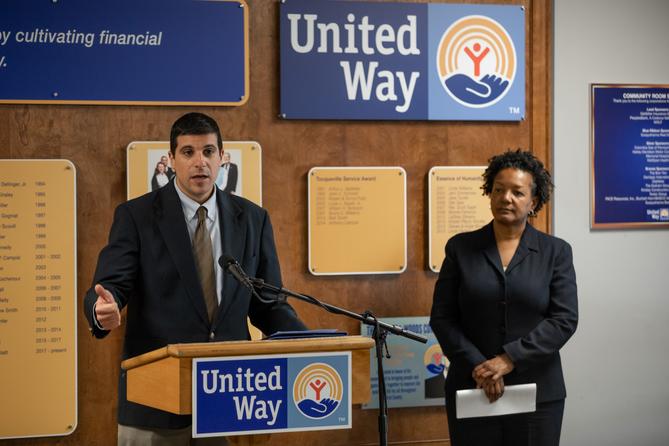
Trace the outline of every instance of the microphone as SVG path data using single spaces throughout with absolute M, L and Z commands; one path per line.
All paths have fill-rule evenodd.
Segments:
M 218 264 L 225 270 L 229 273 L 232 274 L 235 279 L 248 288 L 253 289 L 253 285 L 252 285 L 248 276 L 244 271 L 239 263 L 232 257 L 224 253 L 219 259 Z
M 250 278 L 243 269 L 236 259 L 229 255 L 224 253 L 218 260 L 219 265 L 226 271 L 232 275 L 235 279 L 250 290 L 253 295 L 262 303 L 273 303 L 274 301 L 261 297 L 257 292 Z

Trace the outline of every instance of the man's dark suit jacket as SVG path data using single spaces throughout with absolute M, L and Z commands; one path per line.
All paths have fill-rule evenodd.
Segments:
M 474 367 L 487 359 L 506 352 L 515 365 L 514 370 L 503 378 L 505 385 L 537 383 L 537 403 L 563 399 L 566 395 L 559 350 L 576 330 L 578 317 L 577 292 L 571 247 L 564 241 L 538 231 L 528 224 L 522 236 L 518 247 L 505 273 L 497 248 L 492 223 L 476 231 L 459 234 L 450 239 L 446 246 L 446 254 L 435 289 L 430 323 L 443 351 L 451 362 L 446 380 L 446 399 L 452 398 L 457 390 L 476 387 L 471 375 Z
M 281 330 L 301 330 L 306 328 L 299 320 L 291 307 L 287 303 L 263 304 L 251 297 L 250 292 L 229 275 L 224 276 L 221 303 L 213 325 L 209 323 L 204 298 L 195 265 L 188 231 L 179 197 L 173 180 L 163 188 L 119 205 L 116 210 L 107 245 L 100 254 L 93 284 L 100 283 L 112 293 L 121 308 L 127 307 L 123 360 L 174 343 L 238 340 L 250 339 L 246 317 L 266 334 Z M 250 276 L 259 277 L 271 284 L 281 285 L 281 275 L 270 220 L 266 211 L 245 199 L 222 192 L 216 187 L 223 252 L 237 259 Z M 191 424 L 191 416 L 179 416 L 126 401 L 126 374 L 121 370 L 119 389 L 119 403 L 118 422 L 125 425 L 160 428 L 182 428 Z M 86 294 L 84 301 L 85 314 L 95 337 L 102 338 L 110 332 L 95 328 L 93 307 L 97 297 L 92 287 Z
M 233 163 L 229 163 L 228 174 L 226 184 L 222 191 L 231 193 L 236 191 L 236 189 L 238 178 L 238 166 Z M 220 169 L 225 169 L 224 164 Z

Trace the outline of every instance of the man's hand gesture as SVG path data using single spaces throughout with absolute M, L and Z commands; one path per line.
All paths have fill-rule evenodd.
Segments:
M 102 329 L 107 330 L 111 330 L 119 326 L 120 326 L 121 320 L 120 311 L 117 303 L 111 293 L 98 283 L 95 287 L 95 291 L 97 295 L 97 300 L 94 307 L 96 320 Z

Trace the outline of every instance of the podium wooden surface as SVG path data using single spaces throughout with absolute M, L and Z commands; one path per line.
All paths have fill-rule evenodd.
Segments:
M 370 362 L 369 349 L 375 345 L 371 338 L 360 336 L 335 337 L 279 340 L 236 341 L 209 343 L 170 344 L 165 347 L 125 360 L 121 365 L 127 372 L 127 400 L 181 415 L 192 413 L 192 362 L 193 358 L 261 355 L 274 354 L 333 352 L 351 351 L 352 403 L 357 404 L 368 402 L 371 396 L 370 379 Z

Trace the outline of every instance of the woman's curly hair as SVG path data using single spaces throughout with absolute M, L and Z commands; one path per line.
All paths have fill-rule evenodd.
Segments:
M 519 149 L 515 151 L 509 150 L 501 154 L 494 156 L 489 159 L 489 165 L 483 174 L 484 182 L 481 188 L 484 195 L 489 196 L 492 191 L 494 181 L 498 173 L 502 170 L 508 168 L 513 168 L 521 170 L 531 174 L 533 178 L 532 191 L 532 196 L 537 198 L 537 204 L 533 211 L 538 212 L 549 199 L 554 186 L 550 174 L 544 167 L 543 163 L 530 152 Z

